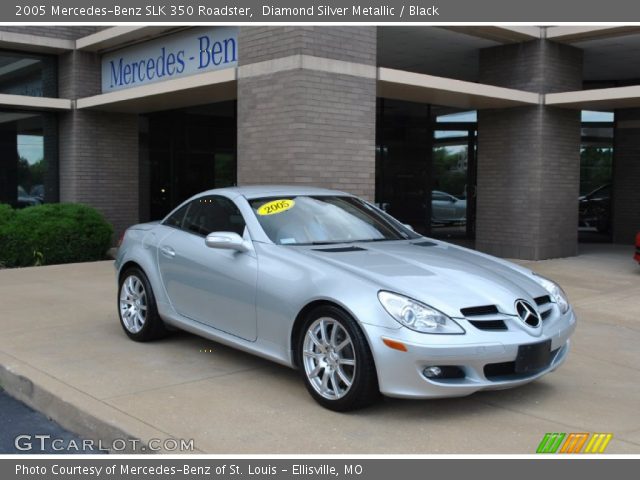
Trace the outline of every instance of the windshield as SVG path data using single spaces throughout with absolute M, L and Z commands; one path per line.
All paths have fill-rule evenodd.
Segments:
M 420 237 L 390 217 L 357 198 L 342 196 L 294 196 L 286 197 L 253 199 L 249 202 L 258 220 L 266 234 L 274 243 L 282 245 L 310 245 L 410 239 Z

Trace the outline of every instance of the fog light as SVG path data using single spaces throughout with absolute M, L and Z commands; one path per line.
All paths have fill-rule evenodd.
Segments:
M 431 367 L 426 367 L 423 371 L 423 375 L 428 378 L 436 378 L 440 377 L 442 373 L 442 369 L 440 367 L 436 366 L 429 366 Z

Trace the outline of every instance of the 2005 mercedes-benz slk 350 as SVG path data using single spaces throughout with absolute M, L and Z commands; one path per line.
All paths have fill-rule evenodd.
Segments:
M 361 407 L 375 400 L 379 393 L 393 397 L 420 398 L 464 396 L 480 390 L 509 388 L 530 382 L 557 368 L 566 359 L 577 320 L 563 291 L 556 283 L 515 264 L 450 244 L 422 237 L 374 206 L 351 195 L 336 191 L 303 187 L 254 186 L 210 190 L 187 200 L 160 222 L 137 225 L 126 230 L 115 264 L 118 278 L 118 310 L 123 329 L 132 340 L 149 341 L 166 333 L 168 327 L 176 327 L 299 369 L 309 392 L 322 406 L 341 411 Z

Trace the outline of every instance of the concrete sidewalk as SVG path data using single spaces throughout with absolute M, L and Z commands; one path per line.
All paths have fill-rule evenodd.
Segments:
M 106 262 L 0 271 L 0 383 L 12 394 L 81 436 L 108 441 L 129 435 L 142 440 L 174 438 L 193 439 L 196 452 L 219 453 L 533 453 L 545 432 L 610 432 L 615 435 L 606 453 L 640 453 L 640 267 L 631 260 L 632 249 L 607 245 L 592 245 L 579 257 L 528 263 L 531 268 L 560 282 L 565 288 L 580 318 L 569 360 L 561 369 L 537 382 L 515 390 L 482 393 L 460 399 L 429 401 L 408 401 L 387 399 L 364 411 L 340 415 L 320 408 L 308 395 L 297 372 L 182 332 L 156 343 L 140 344 L 128 340 L 122 331 L 116 314 L 116 289 L 112 262 Z

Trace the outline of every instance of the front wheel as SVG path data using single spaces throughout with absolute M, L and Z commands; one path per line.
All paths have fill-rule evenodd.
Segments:
M 337 307 L 327 306 L 317 308 L 308 316 L 302 329 L 298 344 L 298 365 L 300 366 L 307 389 L 315 400 L 326 408 L 337 411 L 346 411 L 364 407 L 377 399 L 379 395 L 375 365 L 366 339 L 358 324 L 348 315 Z

